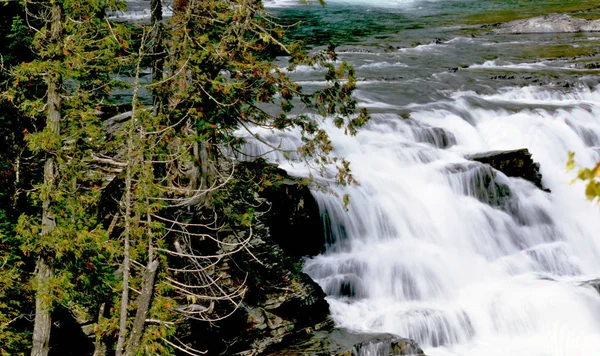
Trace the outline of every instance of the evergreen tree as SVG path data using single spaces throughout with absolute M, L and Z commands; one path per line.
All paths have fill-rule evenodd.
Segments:
M 244 281 L 225 278 L 214 271 L 237 253 L 251 253 L 251 241 L 261 202 L 258 193 L 280 180 L 277 170 L 261 160 L 252 165 L 242 165 L 244 144 L 237 130 L 246 130 L 253 139 L 275 150 L 282 150 L 255 133 L 256 128 L 300 132 L 302 143 L 295 152 L 284 152 L 292 160 L 308 164 L 319 172 L 337 165 L 336 184 L 354 183 L 347 161 L 331 156 L 331 142 L 319 123 L 325 117 L 352 135 L 369 119 L 365 111 L 356 113 L 356 102 L 351 96 L 356 84 L 353 69 L 343 62 L 338 68 L 333 47 L 309 56 L 300 43 L 287 43 L 282 28 L 266 13 L 260 1 L 224 0 L 175 0 L 173 19 L 162 20 L 160 0 L 153 0 L 151 23 L 131 26 L 138 37 L 131 39 L 124 27 L 106 18 L 106 11 L 122 8 L 123 4 L 115 0 L 57 0 L 37 3 L 24 2 L 27 16 L 35 18 L 32 59 L 12 65 L 4 100 L 18 109 L 21 122 L 33 123 L 25 136 L 28 151 L 38 162 L 38 179 L 26 197 L 35 208 L 20 215 L 15 238 L 22 257 L 36 269 L 28 285 L 35 297 L 35 320 L 32 339 L 32 355 L 45 355 L 49 352 L 52 310 L 59 305 L 95 325 L 95 355 L 173 354 L 179 352 L 198 354 L 193 342 L 175 337 L 190 321 L 215 322 L 236 312 L 245 294 Z M 290 69 L 301 64 L 325 67 L 326 88 L 307 94 L 273 63 L 276 55 L 290 56 Z M 125 66 L 133 70 L 131 110 L 101 122 L 101 111 L 105 109 L 111 90 L 118 86 L 112 75 Z M 142 84 L 141 75 L 147 67 L 153 70 L 151 84 Z M 11 258 L 12 271 L 21 271 L 18 259 Z M 154 99 L 143 98 L 143 92 L 151 92 Z M 2 278 L 15 278 L 8 272 Z
M 9 87 L 2 95 L 4 101 L 16 106 L 22 126 L 33 126 L 32 130 L 26 132 L 25 140 L 30 159 L 37 161 L 41 171 L 28 194 L 27 202 L 35 208 L 20 215 L 15 235 L 23 255 L 35 265 L 35 270 L 25 290 L 30 287 L 35 294 L 35 316 L 32 340 L 32 355 L 47 355 L 49 351 L 52 311 L 58 305 L 84 313 L 94 308 L 93 297 L 107 287 L 99 278 L 104 275 L 111 249 L 106 233 L 95 217 L 99 193 L 97 183 L 103 178 L 87 168 L 102 134 L 97 110 L 113 83 L 106 79 L 118 60 L 116 53 L 122 45 L 118 42 L 119 30 L 104 20 L 105 9 L 123 7 L 115 1 L 57 1 L 46 2 L 23 2 L 24 18 L 19 23 L 29 23 L 29 30 L 35 33 L 31 46 L 32 54 L 31 59 L 10 67 Z

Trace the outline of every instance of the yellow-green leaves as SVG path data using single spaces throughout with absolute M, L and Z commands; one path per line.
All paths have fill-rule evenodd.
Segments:
M 567 167 L 567 171 L 570 171 L 574 169 L 575 168 L 575 164 L 574 157 L 575 153 L 573 152 L 569 152 L 568 155 Z
M 600 161 L 592 168 L 584 168 L 579 170 L 576 178 L 572 182 L 579 180 L 586 182 L 586 188 L 585 193 L 588 200 L 593 201 L 597 199 L 600 204 Z M 576 165 L 574 159 L 574 152 L 569 152 L 567 164 L 567 170 L 570 171 L 575 169 Z

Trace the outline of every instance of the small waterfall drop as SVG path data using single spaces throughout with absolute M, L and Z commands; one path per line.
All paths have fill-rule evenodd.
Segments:
M 327 292 L 333 318 L 340 326 L 359 331 L 392 333 L 416 340 L 429 356 L 512 355 L 535 356 L 600 355 L 600 294 L 582 283 L 600 276 L 600 223 L 598 207 L 586 201 L 581 183 L 569 184 L 572 177 L 565 169 L 568 152 L 575 151 L 578 164 L 589 167 L 599 159 L 600 125 L 600 86 L 591 89 L 582 86 L 569 92 L 537 87 L 509 88 L 492 95 L 482 95 L 471 92 L 454 92 L 447 101 L 413 106 L 410 120 L 391 113 L 375 113 L 370 124 L 355 137 L 346 136 L 325 122 L 337 154 L 350 160 L 358 185 L 333 188 L 340 194 L 351 194 L 349 212 L 344 211 L 339 198 L 327 193 L 314 192 L 326 223 L 329 245 L 326 253 L 307 260 L 304 269 Z M 545 192 L 524 179 L 508 177 L 484 164 L 465 159 L 465 155 L 485 151 L 516 149 L 527 147 L 541 167 L 543 182 L 553 193 Z M 265 136 L 288 148 L 298 145 L 292 137 Z M 294 174 L 306 174 L 301 167 L 285 166 Z M 250 152 L 261 153 L 260 145 L 249 145 Z M 279 161 L 274 153 L 270 160 Z
M 335 197 L 315 192 L 324 215 L 331 224 L 332 243 L 326 253 L 306 261 L 305 271 L 318 282 L 329 296 L 333 317 L 340 325 L 356 330 L 390 332 L 417 340 L 429 355 L 600 355 L 600 298 L 597 291 L 580 283 L 600 275 L 600 223 L 598 208 L 585 200 L 581 184 L 570 185 L 565 166 L 568 151 L 574 151 L 580 164 L 590 166 L 598 159 L 597 143 L 600 136 L 600 90 L 580 88 L 570 93 L 530 87 L 509 89 L 491 96 L 460 92 L 442 108 L 425 105 L 415 108 L 410 120 L 387 114 L 376 114 L 372 123 L 353 140 L 331 130 L 338 153 L 348 158 L 360 185 L 337 189 L 352 196 L 348 213 L 344 213 Z M 541 165 L 545 185 L 552 190 L 550 194 L 519 178 L 511 178 L 480 163 L 464 160 L 464 153 L 522 148 L 527 146 Z M 518 112 L 495 107 L 503 101 L 524 106 Z M 421 127 L 436 126 L 423 134 Z

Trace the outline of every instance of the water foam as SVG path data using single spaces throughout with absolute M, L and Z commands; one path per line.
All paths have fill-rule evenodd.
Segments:
M 600 141 L 600 89 L 579 88 L 569 91 L 528 87 L 504 89 L 493 95 L 480 95 L 473 92 L 457 92 L 443 108 L 414 105 L 409 121 L 390 113 L 374 114 L 372 122 L 355 137 L 345 136 L 329 124 L 325 125 L 332 138 L 335 153 L 351 160 L 353 173 L 361 184 L 349 187 L 332 187 L 340 193 L 352 195 L 348 213 L 344 212 L 338 197 L 318 192 L 314 192 L 328 225 L 330 244 L 326 253 L 307 260 L 304 270 L 326 290 L 333 317 L 338 324 L 355 330 L 389 332 L 416 339 L 430 356 L 501 355 L 545 356 L 600 354 L 600 296 L 591 288 L 579 285 L 583 281 L 600 276 L 600 223 L 598 207 L 586 202 L 581 184 L 568 185 L 573 176 L 566 173 L 567 152 L 574 151 L 580 164 L 591 165 L 598 159 L 597 146 Z M 464 153 L 522 148 L 530 149 L 544 176 L 543 184 L 553 191 L 549 194 L 518 178 L 510 178 L 481 164 L 463 159 Z M 520 102 L 520 110 L 502 108 L 502 102 Z M 428 135 L 435 134 L 453 139 L 443 144 Z M 366 102 L 368 106 L 387 108 L 389 104 Z M 307 174 L 296 166 L 294 174 Z

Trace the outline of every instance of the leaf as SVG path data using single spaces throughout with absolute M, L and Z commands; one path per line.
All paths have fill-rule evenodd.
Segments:
M 568 155 L 567 166 L 567 170 L 568 172 L 574 169 L 575 167 L 574 157 L 575 153 L 573 152 L 569 152 Z

